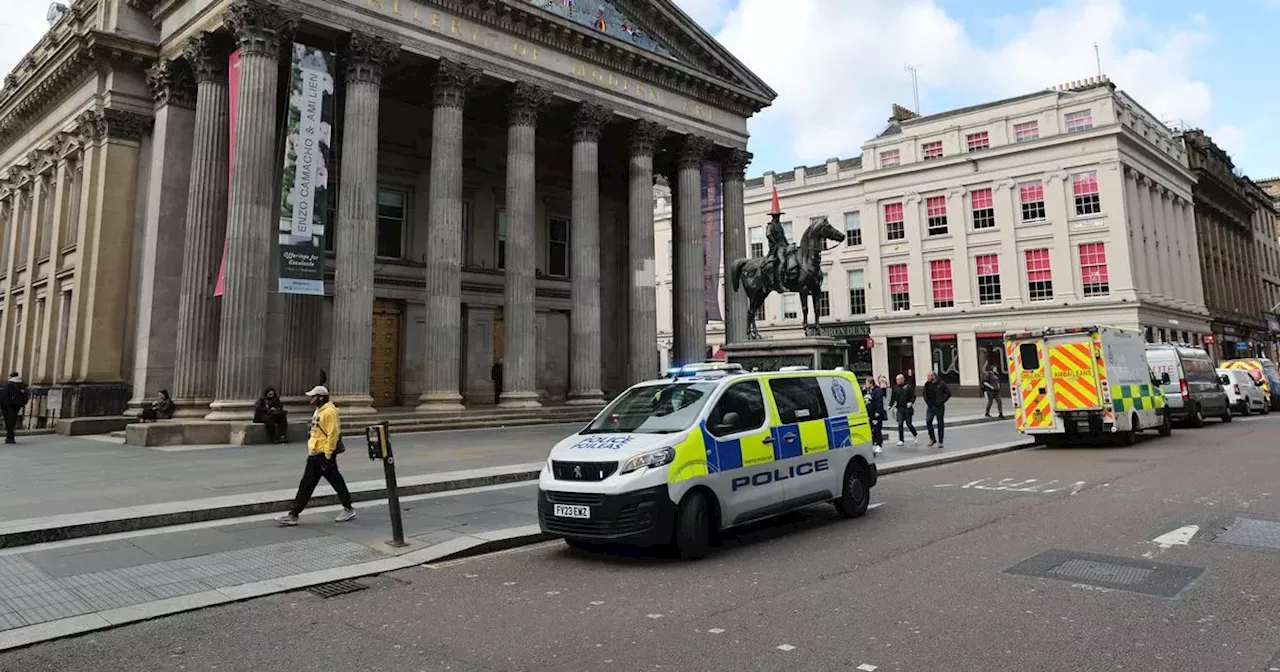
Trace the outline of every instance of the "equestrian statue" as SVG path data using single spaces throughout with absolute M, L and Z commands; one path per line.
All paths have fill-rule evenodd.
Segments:
M 730 271 L 733 291 L 744 291 L 749 301 L 747 338 L 760 339 L 755 317 L 769 294 L 791 292 L 799 293 L 803 317 L 802 323 L 805 335 L 818 334 L 820 323 L 817 302 L 821 292 L 823 276 L 820 266 L 822 252 L 826 251 L 826 241 L 843 242 L 846 237 L 824 218 L 810 224 L 802 234 L 798 246 L 788 242 L 780 218 L 782 213 L 776 187 L 772 196 L 771 218 L 765 231 L 768 248 L 766 257 L 735 260 Z M 810 327 L 808 317 L 811 300 L 814 308 L 814 325 Z

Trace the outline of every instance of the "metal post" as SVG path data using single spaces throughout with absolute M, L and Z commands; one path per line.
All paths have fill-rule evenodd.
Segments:
M 397 547 L 405 546 L 401 507 L 400 506 L 392 446 L 389 435 L 389 427 L 387 421 L 382 421 L 381 426 L 385 450 L 385 456 L 383 461 L 393 538 L 389 545 Z

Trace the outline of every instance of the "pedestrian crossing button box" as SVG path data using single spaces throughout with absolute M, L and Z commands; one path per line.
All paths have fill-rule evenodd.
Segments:
M 365 432 L 369 458 L 373 460 L 383 459 L 387 458 L 390 452 L 389 438 L 387 434 L 387 429 L 385 425 L 371 425 L 366 428 Z

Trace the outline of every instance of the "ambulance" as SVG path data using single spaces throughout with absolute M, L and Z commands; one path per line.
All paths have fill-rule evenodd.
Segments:
M 865 405 L 854 374 L 844 371 L 813 370 L 747 373 L 738 365 L 701 363 L 661 379 L 637 384 L 618 396 L 585 428 L 554 445 L 539 478 L 538 511 L 541 530 L 581 549 L 606 544 L 673 547 L 683 559 L 704 557 L 718 532 L 826 501 L 847 518 L 863 516 L 878 477 Z
M 1139 431 L 1156 428 L 1161 436 L 1169 436 L 1172 427 L 1161 388 L 1148 369 L 1143 335 L 1137 331 L 1104 326 L 1083 326 L 1007 333 L 1005 343 L 1017 429 L 1050 446 L 1066 438 L 1117 436 L 1127 445 L 1133 444 Z
M 1245 370 L 1249 374 L 1262 390 L 1269 403 L 1269 410 L 1280 410 L 1280 371 L 1275 362 L 1267 358 L 1248 358 L 1242 359 L 1225 360 L 1219 366 L 1220 368 Z

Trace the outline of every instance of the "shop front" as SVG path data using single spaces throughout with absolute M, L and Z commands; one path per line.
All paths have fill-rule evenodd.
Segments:
M 870 326 L 865 322 L 857 321 L 851 322 L 840 322 L 821 325 L 821 335 L 842 340 L 848 344 L 848 370 L 857 375 L 860 381 L 872 375 L 872 350 L 876 346 L 870 335 Z
M 930 336 L 930 348 L 932 356 L 932 369 L 942 380 L 954 387 L 960 385 L 960 372 L 958 340 L 956 334 L 938 334 Z
M 1000 374 L 1000 385 L 1002 391 L 1007 391 L 1009 386 L 1009 376 L 1008 361 L 1004 346 L 1003 332 L 976 333 L 977 364 L 979 369 L 978 374 L 979 385 L 987 371 L 993 368 Z

